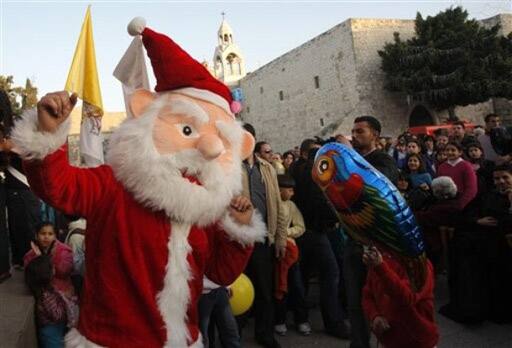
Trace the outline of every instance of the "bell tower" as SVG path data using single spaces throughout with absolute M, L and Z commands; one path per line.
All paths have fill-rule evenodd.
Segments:
M 231 27 L 224 18 L 225 14 L 224 11 L 222 14 L 223 18 L 217 34 L 218 42 L 213 59 L 213 68 L 214 76 L 230 87 L 238 87 L 238 81 L 246 75 L 244 58 L 239 48 L 235 43 L 234 38 L 233 31 Z

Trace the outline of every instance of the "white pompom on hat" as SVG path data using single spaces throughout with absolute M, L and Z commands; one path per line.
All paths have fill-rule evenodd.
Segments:
M 141 35 L 146 27 L 146 20 L 142 17 L 134 17 L 130 22 L 127 27 L 128 33 L 132 36 Z

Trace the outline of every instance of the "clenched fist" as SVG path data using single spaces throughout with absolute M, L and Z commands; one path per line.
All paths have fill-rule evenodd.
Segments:
M 55 132 L 59 125 L 63 123 L 69 116 L 77 101 L 77 95 L 73 93 L 70 97 L 67 91 L 59 91 L 61 92 L 48 93 L 38 102 L 37 106 L 39 130 L 52 133 Z
M 252 205 L 250 200 L 246 197 L 242 196 L 237 196 L 232 199 L 229 208 L 229 212 L 232 218 L 238 223 L 244 225 L 248 225 L 250 224 L 254 209 Z

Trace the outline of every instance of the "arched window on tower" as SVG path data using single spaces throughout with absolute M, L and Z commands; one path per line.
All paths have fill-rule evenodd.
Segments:
M 223 78 L 223 76 L 224 74 L 222 61 L 220 56 L 217 56 L 216 58 L 214 67 L 215 75 L 218 78 Z
M 232 53 L 227 56 L 228 68 L 228 73 L 232 75 L 240 75 L 241 73 L 241 64 L 240 59 L 236 54 Z
M 228 43 L 230 41 L 228 40 L 229 38 L 228 34 L 224 34 L 224 43 Z

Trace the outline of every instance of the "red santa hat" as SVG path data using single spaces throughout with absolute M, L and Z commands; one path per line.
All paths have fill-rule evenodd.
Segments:
M 143 43 L 150 59 L 157 82 L 155 89 L 158 92 L 167 91 L 171 91 L 207 101 L 219 106 L 226 110 L 229 114 L 240 112 L 240 103 L 233 100 L 230 89 L 224 84 L 211 75 L 209 71 L 201 64 L 193 58 L 169 37 L 163 34 L 158 33 L 146 27 L 146 22 L 144 18 L 140 17 L 136 17 L 128 24 L 128 31 L 131 36 L 141 35 Z

